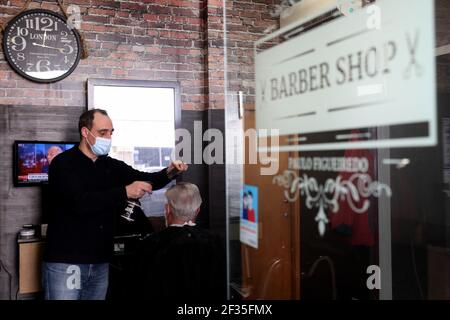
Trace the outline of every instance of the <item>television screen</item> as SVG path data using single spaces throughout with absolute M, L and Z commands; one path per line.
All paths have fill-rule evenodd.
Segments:
M 48 169 L 50 164 L 54 157 L 68 149 L 72 148 L 75 144 L 75 142 L 62 142 L 40 141 L 16 141 L 14 145 L 14 180 L 15 186 L 35 185 L 43 183 L 48 181 Z

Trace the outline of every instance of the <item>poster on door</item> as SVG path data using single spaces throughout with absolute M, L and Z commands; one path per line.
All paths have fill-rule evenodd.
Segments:
M 258 187 L 249 185 L 244 185 L 241 200 L 241 204 L 240 229 L 240 241 L 245 244 L 257 249 L 258 247 Z

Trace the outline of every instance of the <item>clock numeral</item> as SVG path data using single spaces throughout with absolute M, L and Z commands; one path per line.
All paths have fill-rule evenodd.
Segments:
M 36 70 L 37 72 L 46 71 L 51 71 L 50 66 L 51 64 L 49 60 L 38 60 L 36 64 Z
M 25 56 L 24 53 L 18 53 L 17 56 L 17 60 L 19 61 L 23 61 L 25 60 Z
M 25 38 L 21 36 L 15 36 L 11 38 L 11 43 L 12 41 L 13 45 L 11 48 L 15 51 L 23 51 L 26 47 L 26 43 L 27 45 Z
M 73 47 L 66 43 L 65 45 L 64 43 L 63 50 L 60 51 L 64 54 L 71 54 L 74 50 L 74 48 Z
M 68 61 L 68 57 L 66 56 L 64 56 L 64 63 L 66 63 L 67 65 Z
M 61 37 L 63 38 L 67 38 L 68 37 L 68 33 L 66 31 L 62 31 L 61 33 Z
M 34 29 L 34 21 L 31 19 L 27 19 L 25 20 L 26 24 L 26 28 L 29 29 Z
M 25 21 L 27 30 L 28 29 L 33 29 L 37 31 L 39 31 L 50 32 L 54 30 L 57 31 L 58 29 L 58 23 L 57 21 L 53 21 L 51 18 L 47 17 L 36 17 L 33 19 L 26 19 Z
M 40 21 L 42 25 L 41 31 L 48 32 L 49 32 L 53 31 L 52 27 L 54 22 L 53 20 L 47 17 L 42 17 L 40 20 Z
M 25 37 L 28 36 L 29 32 L 30 31 L 26 28 L 24 28 L 18 27 L 17 30 L 17 36 L 21 36 Z
M 34 65 L 33 63 L 27 63 L 27 71 L 29 72 L 33 71 Z

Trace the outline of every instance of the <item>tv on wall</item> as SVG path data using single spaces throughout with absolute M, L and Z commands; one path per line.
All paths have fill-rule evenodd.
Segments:
M 18 140 L 14 142 L 14 161 L 13 165 L 14 177 L 14 185 L 17 187 L 22 186 L 39 185 L 48 182 L 48 169 L 51 162 L 57 155 L 73 147 L 77 142 L 49 141 L 32 141 Z

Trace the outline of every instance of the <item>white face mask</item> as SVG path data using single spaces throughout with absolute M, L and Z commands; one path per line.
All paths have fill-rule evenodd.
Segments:
M 111 147 L 112 141 L 111 139 L 97 137 L 90 132 L 90 130 L 88 130 L 91 135 L 95 137 L 95 141 L 94 145 L 91 145 L 88 140 L 89 139 L 86 139 L 88 143 L 91 148 L 92 152 L 98 156 L 108 155 L 107 154 L 109 153 Z

